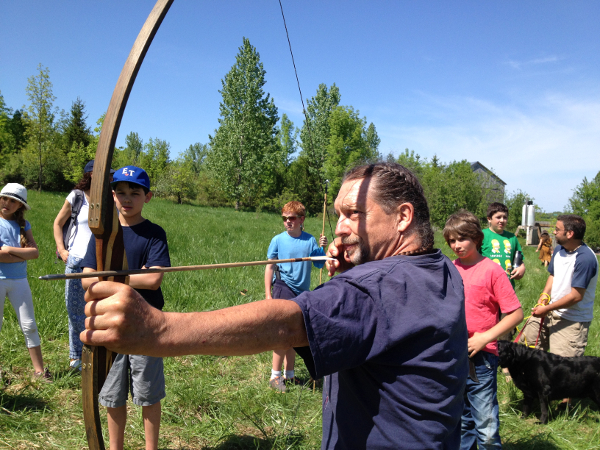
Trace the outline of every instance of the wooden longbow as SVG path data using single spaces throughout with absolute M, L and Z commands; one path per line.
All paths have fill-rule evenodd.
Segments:
M 173 0 L 158 0 L 142 28 L 122 69 L 110 102 L 101 131 L 93 170 L 89 211 L 89 226 L 96 239 L 97 265 L 98 271 L 107 270 L 125 270 L 127 266 L 123 242 L 123 233 L 116 213 L 109 183 L 110 170 L 115 143 L 126 104 L 137 74 L 149 47 Z M 89 450 L 105 450 L 98 405 L 98 396 L 107 374 L 112 360 L 110 353 L 105 348 L 85 345 L 82 354 L 82 399 L 84 418 Z M 125 282 L 126 276 L 115 277 L 114 281 Z

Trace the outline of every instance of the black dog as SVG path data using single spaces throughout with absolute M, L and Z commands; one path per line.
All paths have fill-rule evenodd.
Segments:
M 506 341 L 498 341 L 499 349 L 499 362 L 502 367 L 508 368 L 514 384 L 524 393 L 522 417 L 526 417 L 530 414 L 533 401 L 535 397 L 539 398 L 541 413 L 540 422 L 547 423 L 548 419 L 548 400 L 567 398 L 590 398 L 600 407 L 600 358 L 591 356 L 573 357 L 563 357 L 540 350 L 529 348 L 524 345 Z

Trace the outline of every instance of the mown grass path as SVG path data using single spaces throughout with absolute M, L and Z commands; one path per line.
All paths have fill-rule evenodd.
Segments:
M 315 449 L 320 447 L 321 425 L 321 392 L 310 387 L 292 387 L 286 395 L 277 394 L 266 387 L 270 371 L 271 353 L 246 357 L 221 357 L 195 356 L 164 359 L 168 394 L 163 403 L 162 424 L 159 445 L 165 449 Z M 68 370 L 68 343 L 66 310 L 64 304 L 64 282 L 38 281 L 37 276 L 64 272 L 64 264 L 55 259 L 52 223 L 66 195 L 30 191 L 28 220 L 32 223 L 34 236 L 40 248 L 40 259 L 30 262 L 28 271 L 45 360 L 55 378 L 54 384 L 47 385 L 31 379 L 32 370 L 14 312 L 7 301 L 4 313 L 4 326 L 0 334 L 0 366 L 4 373 L 0 391 L 0 448 L 84 449 L 86 444 L 79 392 L 80 377 Z M 268 245 L 272 237 L 283 230 L 280 215 L 178 205 L 154 198 L 144 209 L 144 216 L 166 229 L 173 265 L 221 263 L 265 259 Z M 578 403 L 569 415 L 554 413 L 548 426 L 536 425 L 534 416 L 521 421 L 519 406 L 520 392 L 499 377 L 503 444 L 508 449 L 587 449 L 599 447 L 600 414 L 597 407 L 586 401 Z M 210 310 L 262 299 L 264 295 L 263 266 L 166 274 L 162 285 L 166 301 L 165 311 L 195 311 Z M 532 248 L 525 248 L 527 271 L 525 278 L 517 284 L 517 293 L 528 314 L 545 282 L 546 274 Z M 140 409 L 131 404 L 126 438 L 126 449 L 143 449 L 144 441 Z M 590 342 L 586 354 L 600 356 L 599 320 L 600 312 L 597 301 L 595 310 L 596 318 L 590 330 Z M 321 220 L 308 217 L 305 231 L 317 236 L 321 229 Z M 308 373 L 299 358 L 296 369 L 300 378 L 308 379 Z M 450 252 L 438 233 L 436 243 L 448 256 Z M 318 284 L 319 273 L 313 270 L 312 288 Z M 330 226 L 325 227 L 330 240 Z

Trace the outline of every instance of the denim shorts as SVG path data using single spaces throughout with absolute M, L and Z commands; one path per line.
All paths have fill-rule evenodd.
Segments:
M 99 395 L 99 403 L 106 407 L 117 408 L 126 404 L 129 392 L 131 392 L 133 402 L 140 406 L 150 406 L 158 402 L 165 397 L 165 382 L 162 358 L 139 355 L 126 355 L 118 354 L 115 359 L 101 391 Z

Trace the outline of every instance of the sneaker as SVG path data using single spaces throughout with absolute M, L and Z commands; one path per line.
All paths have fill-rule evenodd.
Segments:
M 81 365 L 81 361 L 80 359 L 76 359 L 71 361 L 70 362 L 70 369 L 75 371 L 76 370 L 80 371 L 80 373 L 82 369 Z
M 44 371 L 40 372 L 36 372 L 34 373 L 34 377 L 43 381 L 47 383 L 51 383 L 53 382 L 51 373 L 50 372 L 48 368 L 45 368 Z
M 281 393 L 285 393 L 286 392 L 286 388 L 284 380 L 282 376 L 277 376 L 269 381 L 269 387 L 274 390 Z

